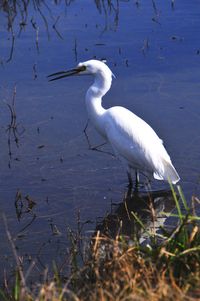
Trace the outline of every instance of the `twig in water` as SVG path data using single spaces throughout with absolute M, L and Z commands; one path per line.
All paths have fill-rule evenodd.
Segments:
M 35 31 L 36 35 L 36 40 L 35 41 L 36 47 L 38 54 L 40 52 L 39 49 L 39 28 L 36 23 L 33 19 L 32 17 L 31 22 L 32 26 Z
M 144 40 L 142 49 L 141 49 L 144 55 L 145 55 L 147 51 L 148 51 L 150 46 L 149 45 L 149 40 L 150 39 L 146 38 Z
M 48 25 L 47 19 L 46 18 L 42 12 L 38 4 L 36 6 L 38 11 L 40 14 L 43 20 L 45 25 L 48 38 L 48 41 L 50 39 L 50 35 Z
M 154 11 L 157 16 L 158 12 L 155 1 L 156 0 L 152 0 L 152 3 Z
M 173 10 L 175 5 L 175 0 L 171 0 L 171 6 Z
M 33 67 L 33 79 L 36 80 L 38 76 L 37 75 L 36 64 L 34 64 Z
M 54 24 L 52 25 L 54 26 L 52 26 L 59 38 L 63 40 L 63 37 L 62 36 L 56 27 L 57 23 L 60 18 L 60 16 L 58 16 Z
M 36 214 L 32 212 L 34 207 L 36 204 L 36 202 L 28 195 L 24 197 L 23 198 L 22 194 L 20 190 L 18 190 L 15 196 L 15 204 L 16 214 L 19 221 L 22 217 L 23 214 L 30 213 L 33 215 L 31 222 L 30 222 L 19 231 L 19 232 L 23 232 L 35 219 L 36 218 Z
M 11 104 L 10 104 L 5 101 L 4 102 L 8 108 L 10 112 L 10 122 L 6 130 L 8 133 L 8 152 L 9 158 L 10 160 L 8 164 L 10 168 L 10 165 L 12 157 L 12 152 L 11 147 L 12 135 L 14 138 L 14 140 L 17 147 L 19 147 L 19 135 L 20 135 L 26 130 L 23 128 L 21 133 L 19 133 L 17 121 L 16 111 L 15 111 L 16 93 L 16 84 L 14 87 L 12 99 Z
M 11 48 L 9 57 L 6 61 L 7 63 L 11 61 L 13 56 L 14 46 L 15 40 L 15 36 L 12 28 L 11 26 L 11 31 L 12 39 Z
M 78 58 L 77 49 L 77 41 L 75 38 L 74 45 L 74 50 L 73 48 L 74 51 L 75 59 L 76 63 Z

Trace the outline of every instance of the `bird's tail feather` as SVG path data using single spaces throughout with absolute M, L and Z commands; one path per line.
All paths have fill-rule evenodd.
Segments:
M 174 184 L 176 184 L 180 179 L 180 178 L 176 170 L 172 164 L 171 162 L 166 162 L 168 161 L 163 160 L 164 172 L 162 174 L 155 172 L 154 173 L 154 178 L 158 180 L 166 180 L 170 181 Z

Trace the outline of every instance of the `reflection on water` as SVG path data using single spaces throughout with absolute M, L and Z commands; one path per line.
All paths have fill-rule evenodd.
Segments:
M 9 34 L 10 46 L 8 57 L 5 60 L 1 59 L 1 63 L 7 63 L 12 60 L 17 38 L 22 37 L 22 39 L 27 27 L 31 26 L 35 34 L 35 46 L 39 55 L 40 49 L 40 27 L 42 26 L 45 30 L 48 39 L 50 39 L 52 31 L 56 34 L 57 38 L 64 39 L 62 32 L 62 25 L 59 26 L 60 21 L 63 17 L 63 11 L 56 8 L 61 6 L 67 13 L 70 6 L 74 4 L 74 0 L 57 1 L 55 0 L 48 3 L 42 0 L 24 1 L 21 3 L 15 0 L 9 1 L 0 0 L 0 11 L 2 11 L 4 15 L 3 21 L 3 25 L 6 26 Z M 101 29 L 101 35 L 107 31 L 116 31 L 119 25 L 120 9 L 121 4 L 119 0 L 108 1 L 96 0 L 94 2 L 98 13 L 104 18 L 104 25 Z M 161 11 L 155 1 L 150 2 L 150 7 L 152 10 L 152 16 L 151 21 L 161 25 L 160 20 Z M 148 38 L 144 38 L 143 45 L 141 48 L 144 54 L 148 46 Z M 75 37 L 74 44 L 74 49 L 75 57 L 77 57 L 77 41 Z M 138 10 L 141 6 L 140 1 L 135 1 L 135 6 Z M 174 2 L 171 0 L 171 7 L 174 8 Z M 103 46 L 103 43 L 97 43 L 98 46 Z M 87 30 L 88 25 L 86 22 L 85 26 Z M 127 4 L 132 1 L 126 0 Z M 80 1 L 81 8 L 84 7 Z M 121 54 L 121 47 L 119 47 L 119 51 Z M 128 60 L 126 60 L 126 64 L 128 67 Z M 97 23 L 95 27 L 99 27 Z M 36 68 L 34 64 L 33 69 Z
M 116 240 L 116 236 L 123 235 L 126 240 L 130 243 L 134 243 L 134 241 L 138 241 L 143 244 L 151 244 L 151 234 L 155 241 L 161 241 L 160 234 L 162 233 L 161 228 L 166 226 L 165 224 L 167 219 L 174 207 L 174 201 L 170 191 L 152 191 L 140 193 L 126 194 L 123 201 L 117 204 L 111 204 L 111 212 L 107 214 L 104 218 L 95 223 L 90 220 L 83 221 L 80 212 L 76 212 L 76 227 L 72 230 L 67 227 L 63 229 L 57 218 L 62 218 L 62 214 L 58 212 L 54 215 L 50 215 L 46 216 L 49 230 L 42 228 L 35 213 L 35 206 L 37 206 L 37 200 L 33 200 L 30 196 L 24 196 L 19 190 L 15 197 L 15 206 L 17 219 L 22 222 L 21 227 L 12 238 L 19 254 L 24 250 L 23 257 L 21 263 L 25 271 L 31 271 L 27 281 L 32 281 L 40 275 L 43 275 L 43 271 L 48 263 L 48 273 L 50 274 L 52 270 L 52 258 L 60 274 L 67 275 L 73 263 L 73 255 L 75 260 L 84 261 L 84 257 L 89 255 L 83 253 L 85 248 L 88 252 L 92 233 L 91 229 L 95 227 L 95 233 L 100 230 L 100 234 Z M 13 266 L 13 253 L 7 251 L 7 255 L 4 258 L 4 265 L 14 273 Z M 32 232 L 33 235 L 31 240 L 30 233 L 30 229 L 33 225 L 37 226 L 37 233 Z M 145 228 L 145 231 L 134 217 L 134 213 L 142 223 Z M 37 245 L 33 240 L 36 233 Z M 177 221 L 173 220 L 173 228 Z M 34 251 L 30 246 L 34 244 Z M 70 244 L 66 239 L 68 237 Z M 41 235 L 43 238 L 38 239 Z M 46 218 L 41 216 L 39 218 Z
M 110 203 L 120 203 L 126 190 L 127 180 L 125 172 L 118 161 L 105 153 L 90 151 L 83 132 L 87 119 L 84 101 L 85 92 L 90 83 L 87 77 L 62 81 L 50 86 L 45 76 L 55 71 L 74 66 L 77 61 L 83 61 L 93 57 L 106 59 L 116 77 L 111 90 L 104 100 L 105 107 L 122 105 L 133 111 L 149 123 L 163 140 L 181 177 L 181 185 L 189 201 L 192 194 L 199 195 L 199 172 L 200 168 L 199 151 L 200 147 L 199 124 L 199 76 L 199 42 L 197 38 L 200 33 L 199 3 L 184 1 L 179 2 L 170 1 L 105 1 L 101 0 L 91 1 L 0 1 L 0 29 L 1 37 L 0 60 L 0 136 L 1 143 L 0 156 L 1 179 L 0 184 L 0 210 L 6 215 L 9 228 L 20 255 L 28 262 L 36 260 L 39 273 L 45 265 L 50 265 L 57 254 L 60 267 L 69 254 L 66 234 L 68 226 L 73 229 L 77 226 L 77 212 L 80 211 L 81 223 L 91 221 L 86 224 L 85 231 L 94 231 L 96 219 L 104 217 L 107 211 L 110 221 L 100 226 L 113 236 L 119 228 L 119 220 L 123 220 L 122 229 L 126 235 L 131 235 L 133 231 L 139 232 L 136 222 L 128 217 L 132 212 L 137 212 L 144 224 L 150 229 L 164 222 L 165 216 L 157 214 L 164 210 L 169 213 L 172 208 L 171 197 L 167 192 L 168 184 L 160 182 L 152 182 L 152 189 L 159 192 L 150 195 L 140 194 L 126 201 L 126 211 L 123 202 L 118 209 L 113 207 L 114 213 L 109 213 Z M 8 244 L 3 223 L 1 221 L 0 226 L 1 249 L 0 260 L 1 266 L 12 264 L 12 253 Z M 100 145 L 102 141 L 89 125 L 87 131 L 92 145 Z M 155 213 L 152 222 L 152 209 Z
M 117 204 L 112 206 L 112 210 L 99 224 L 96 229 L 96 231 L 100 231 L 100 233 L 114 239 L 119 235 L 125 236 L 128 240 L 132 239 L 137 238 L 137 241 L 148 243 L 151 235 L 155 238 L 157 234 L 159 235 L 160 228 L 165 226 L 166 219 L 174 208 L 174 200 L 171 191 L 151 191 L 144 193 L 139 193 L 137 192 L 131 195 L 127 195 L 122 203 Z M 142 227 L 138 221 L 139 219 L 142 223 Z M 134 218 L 136 214 L 137 218 Z M 144 225 L 145 231 L 143 228 Z
M 16 40 L 17 36 L 19 38 L 24 31 L 26 31 L 26 27 L 31 25 L 35 33 L 35 43 L 38 54 L 39 54 L 40 26 L 37 21 L 38 15 L 42 21 L 45 28 L 48 39 L 50 39 L 52 29 L 56 34 L 58 38 L 63 39 L 63 36 L 61 32 L 58 28 L 60 19 L 63 16 L 60 14 L 55 14 L 55 8 L 61 4 L 61 1 L 54 0 L 50 5 L 42 0 L 24 1 L 21 4 L 17 1 L 6 1 L 0 0 L 0 9 L 4 14 L 4 22 L 6 22 L 7 30 L 10 34 L 10 49 L 9 54 L 5 62 L 7 63 L 11 61 L 13 57 L 13 53 L 15 49 Z M 113 21 L 115 31 L 118 25 L 119 11 L 119 0 L 111 1 L 106 1 L 98 0 L 93 2 L 96 6 L 98 12 L 105 17 L 105 25 L 102 31 L 102 33 L 107 30 L 110 30 L 113 26 L 109 22 L 110 19 L 114 14 Z M 65 0 L 62 5 L 66 8 L 70 6 L 75 0 Z M 75 38 L 74 52 L 76 57 L 76 51 L 77 43 Z M 33 10 L 36 12 L 36 17 L 32 16 Z M 4 63 L 3 59 L 1 62 Z
M 19 142 L 20 138 L 24 131 L 24 129 L 18 122 L 15 108 L 16 94 L 16 87 L 15 85 L 13 92 L 12 98 L 10 103 L 4 100 L 5 104 L 7 107 L 9 111 L 10 115 L 10 119 L 6 129 L 5 130 L 7 134 L 8 154 L 8 167 L 11 168 L 11 163 L 13 159 L 17 161 L 18 159 L 17 157 L 13 158 L 13 153 L 14 153 L 13 149 L 13 145 L 18 148 L 20 144 Z

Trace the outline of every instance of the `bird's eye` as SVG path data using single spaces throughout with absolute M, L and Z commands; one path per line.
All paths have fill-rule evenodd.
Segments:
M 79 67 L 79 71 L 82 72 L 86 70 L 86 66 L 84 65 L 83 65 Z

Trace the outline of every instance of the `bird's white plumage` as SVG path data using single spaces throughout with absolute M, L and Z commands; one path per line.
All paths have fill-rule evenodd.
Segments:
M 138 171 L 141 171 L 148 175 L 154 173 L 154 176 L 158 179 L 167 180 L 165 173 L 166 165 L 171 165 L 171 161 L 169 156 L 164 147 L 162 141 L 148 124 L 136 115 L 126 109 L 122 107 L 113 107 L 105 112 L 103 117 L 105 120 L 105 130 L 107 138 L 114 150 L 116 154 L 120 157 L 123 162 L 127 162 L 127 168 L 132 168 Z
M 112 81 L 112 72 L 105 63 L 97 60 L 90 60 L 79 64 L 75 69 L 69 71 L 71 75 L 76 73 L 83 74 L 90 74 L 94 76 L 94 83 L 91 85 L 86 94 L 86 105 L 89 117 L 97 131 L 110 143 L 115 153 L 126 166 L 128 173 L 130 169 L 134 169 L 138 172 L 142 172 L 149 175 L 153 175 L 155 179 L 162 180 L 171 180 L 172 183 L 176 183 L 180 180 L 179 176 L 175 169 L 167 152 L 163 145 L 162 141 L 155 132 L 146 122 L 130 111 L 123 107 L 118 106 L 107 109 L 107 110 L 102 107 L 102 98 L 107 92 L 110 89 Z M 66 76 L 70 75 L 67 71 Z M 63 77 L 65 76 L 57 77 L 56 79 Z
M 105 63 L 95 60 L 92 60 L 79 64 L 79 66 L 85 65 L 86 71 L 94 75 L 94 83 L 88 90 L 86 96 L 86 104 L 89 116 L 89 117 L 97 130 L 111 145 L 116 155 L 120 158 L 122 162 L 126 164 L 127 172 L 131 167 L 137 171 L 141 171 L 149 175 L 153 175 L 158 180 L 170 180 L 174 183 L 178 182 L 180 178 L 174 167 L 168 154 L 163 145 L 162 141 L 155 132 L 146 122 L 130 111 L 125 108 L 117 106 L 106 110 L 101 105 L 102 98 L 111 87 L 112 79 L 112 72 Z

